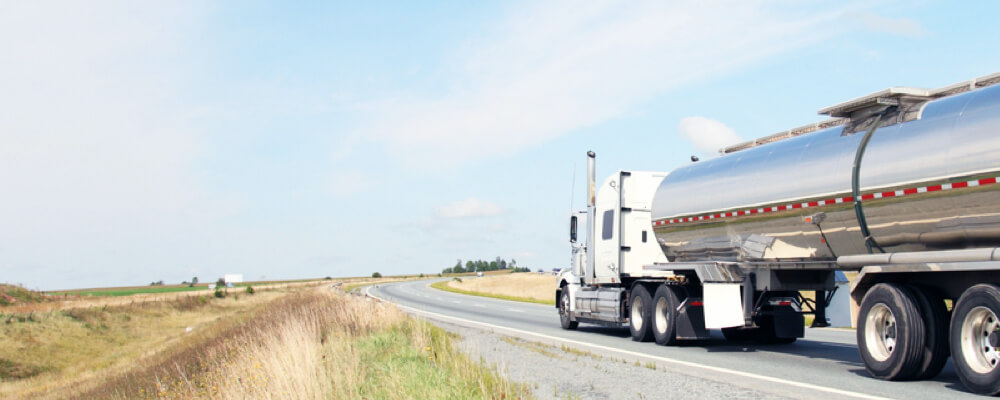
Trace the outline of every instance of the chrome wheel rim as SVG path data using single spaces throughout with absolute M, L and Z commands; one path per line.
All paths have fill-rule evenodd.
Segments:
M 966 363 L 976 372 L 982 374 L 991 373 L 1000 363 L 1000 349 L 990 344 L 990 335 L 1000 330 L 1000 324 L 995 313 L 990 308 L 980 306 L 973 309 L 967 314 L 962 323 L 961 332 L 961 342 L 962 356 Z
M 560 306 L 560 314 L 561 318 L 565 319 L 569 318 L 568 314 L 569 306 L 569 294 L 564 292 L 561 297 Z
M 642 330 L 644 321 L 642 316 L 644 306 L 641 297 L 636 296 L 632 303 L 630 323 L 635 331 L 639 332 Z
M 654 326 L 658 333 L 666 333 L 669 320 L 668 308 L 666 298 L 661 297 L 656 301 L 655 311 Z
M 897 340 L 897 330 L 895 318 L 891 311 L 885 304 L 879 303 L 874 306 L 869 312 L 866 318 L 865 333 L 866 351 L 875 359 L 880 362 L 887 360 L 895 349 Z

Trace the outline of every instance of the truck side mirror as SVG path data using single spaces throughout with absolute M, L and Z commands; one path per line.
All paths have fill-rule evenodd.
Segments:
M 571 216 L 570 227 L 570 242 L 572 243 L 576 243 L 577 241 L 577 216 Z

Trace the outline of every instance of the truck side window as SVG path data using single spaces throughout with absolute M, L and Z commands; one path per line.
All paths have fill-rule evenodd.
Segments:
M 612 238 L 613 234 L 614 210 L 612 209 L 604 212 L 603 216 L 602 233 L 602 239 L 607 240 Z
M 641 234 L 641 241 L 644 243 L 648 242 L 647 241 L 647 231 L 643 230 Z

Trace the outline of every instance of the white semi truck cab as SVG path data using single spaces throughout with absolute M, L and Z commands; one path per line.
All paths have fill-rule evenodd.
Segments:
M 835 271 L 857 271 L 851 290 L 856 320 L 859 351 L 869 373 L 878 379 L 899 380 L 929 379 L 939 374 L 950 354 L 962 383 L 976 393 L 1000 395 L 1000 156 L 1000 73 L 933 90 L 895 87 L 820 110 L 831 119 L 722 149 L 719 157 L 686 165 L 669 172 L 617 171 L 598 186 L 595 179 L 595 154 L 589 151 L 587 208 L 570 216 L 571 264 L 560 273 L 555 295 L 562 328 L 575 329 L 580 322 L 630 328 L 632 340 L 671 345 L 683 340 L 706 339 L 717 328 L 729 340 L 754 340 L 766 343 L 790 343 L 804 336 L 804 314 L 814 314 L 813 326 L 826 326 L 825 309 L 833 295 Z

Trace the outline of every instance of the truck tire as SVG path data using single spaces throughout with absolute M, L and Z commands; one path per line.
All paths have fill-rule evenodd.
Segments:
M 655 342 L 660 345 L 674 345 L 677 341 L 677 336 L 676 334 L 678 313 L 677 308 L 680 303 L 680 299 L 673 287 L 665 285 L 660 285 L 657 289 L 653 298 L 652 320 L 651 327 Z
M 570 296 L 567 288 L 564 286 L 560 296 L 559 312 L 561 327 L 567 330 L 575 330 L 578 326 L 578 322 L 571 319 L 570 313 Z
M 923 380 L 930 379 L 938 375 L 946 364 L 950 352 L 948 339 L 949 331 L 949 318 L 947 309 L 943 299 L 937 292 L 917 287 L 910 287 L 918 306 L 926 328 L 926 341 L 922 363 L 914 376 L 914 380 Z
M 858 348 L 867 370 L 873 377 L 886 380 L 904 380 L 913 378 L 922 364 L 926 339 L 924 321 L 919 314 L 919 309 L 911 291 L 905 287 L 895 284 L 881 283 L 872 287 L 862 300 L 858 316 L 857 333 Z
M 950 327 L 950 348 L 956 372 L 964 386 L 973 392 L 985 395 L 997 395 L 1000 391 L 1000 339 L 1000 287 L 990 284 L 980 284 L 967 289 L 961 296 L 953 309 Z
M 650 326 L 651 318 L 652 300 L 647 288 L 640 284 L 636 284 L 632 289 L 629 301 L 629 313 L 630 317 L 629 322 L 632 341 L 643 342 L 651 341 L 652 337 Z

